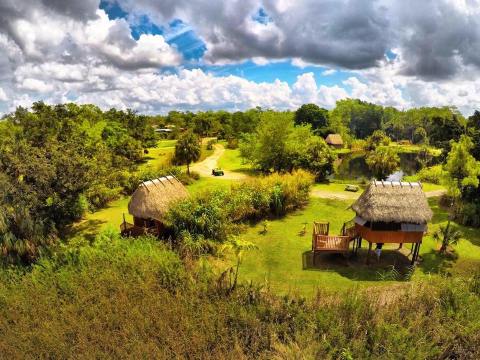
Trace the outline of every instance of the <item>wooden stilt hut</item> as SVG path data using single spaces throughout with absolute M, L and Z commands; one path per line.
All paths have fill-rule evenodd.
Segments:
M 351 207 L 356 213 L 355 224 L 356 230 L 360 237 L 368 241 L 369 245 L 369 250 L 367 258 L 367 264 L 369 259 L 372 243 L 380 244 L 393 243 L 403 244 L 412 243 L 412 266 L 417 259 L 423 236 L 427 229 L 427 224 L 431 219 L 433 214 L 430 208 L 420 183 L 379 181 L 373 181 L 359 198 Z
M 128 223 L 124 220 L 121 226 L 121 234 L 127 236 L 137 236 L 146 234 L 150 234 L 158 236 L 162 235 L 165 228 L 164 223 L 164 217 L 172 204 L 187 197 L 188 193 L 183 184 L 175 176 L 166 176 L 141 183 L 132 196 L 128 205 L 128 211 L 133 217 L 133 224 Z

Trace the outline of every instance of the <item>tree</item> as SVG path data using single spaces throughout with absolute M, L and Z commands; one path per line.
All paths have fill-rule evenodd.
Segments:
M 229 249 L 233 251 L 235 255 L 236 259 L 236 265 L 234 279 L 233 283 L 230 289 L 231 292 L 237 287 L 239 269 L 243 256 L 244 252 L 254 250 L 259 248 L 253 243 L 247 241 L 243 241 L 235 237 L 233 237 L 228 240 L 228 242 L 224 244 L 223 249 Z
M 445 169 L 448 173 L 449 187 L 450 193 L 455 199 L 460 196 L 465 187 L 470 186 L 475 187 L 479 187 L 480 163 L 471 154 L 471 150 L 473 149 L 474 145 L 470 137 L 463 135 L 458 142 L 454 141 L 451 142 L 451 150 L 447 158 L 447 161 L 445 165 Z
M 314 130 L 323 128 L 327 126 L 328 120 L 328 110 L 321 108 L 315 104 L 305 104 L 296 110 L 294 119 L 296 125 L 309 124 Z
M 310 125 L 306 125 L 294 126 L 291 113 L 279 113 L 267 112 L 262 115 L 262 119 L 255 134 L 245 134 L 240 144 L 241 156 L 260 170 L 267 172 L 272 169 L 275 171 L 292 171 L 299 168 L 311 171 L 316 175 L 317 179 L 323 179 L 329 174 L 333 172 L 333 163 L 336 159 L 336 155 L 328 146 L 323 139 L 313 134 Z
M 439 252 L 443 254 L 447 251 L 448 246 L 452 245 L 456 245 L 462 237 L 462 233 L 457 229 L 453 225 L 452 227 L 451 223 L 449 219 L 446 226 L 440 225 L 439 229 L 433 234 L 434 239 L 439 242 L 441 242 L 441 246 Z
M 192 132 L 188 131 L 180 136 L 175 146 L 175 152 L 174 156 L 176 161 L 187 165 L 187 173 L 190 174 L 190 164 L 196 161 L 200 158 L 201 150 L 198 137 Z
M 379 146 L 387 146 L 390 144 L 391 140 L 382 130 L 375 130 L 372 135 L 371 135 L 367 138 L 366 143 L 365 149 L 368 151 L 372 151 L 376 149 Z
M 373 151 L 368 152 L 366 158 L 366 162 L 369 168 L 373 173 L 375 177 L 379 179 L 383 179 L 394 172 L 399 167 L 400 163 L 400 159 L 398 155 L 392 148 L 386 147 L 380 147 Z

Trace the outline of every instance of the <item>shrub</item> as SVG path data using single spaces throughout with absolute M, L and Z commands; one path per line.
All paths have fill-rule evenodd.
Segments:
M 366 140 L 360 139 L 355 139 L 353 140 L 352 140 L 350 145 L 350 149 L 355 152 L 356 151 L 364 151 L 366 147 L 367 143 Z
M 215 143 L 216 145 L 217 140 L 215 139 L 210 139 L 207 144 L 206 149 L 209 150 L 213 150 Z
M 441 165 L 437 165 L 435 166 L 429 167 L 421 169 L 417 174 L 417 177 L 419 181 L 431 183 L 436 184 L 441 184 L 446 174 Z
M 181 238 L 185 231 L 195 239 L 210 239 L 221 242 L 225 241 L 228 235 L 238 228 L 238 224 L 248 220 L 259 220 L 271 214 L 277 215 L 283 215 L 288 212 L 304 205 L 308 201 L 310 188 L 313 181 L 313 175 L 303 171 L 296 171 L 291 174 L 280 175 L 276 174 L 262 178 L 250 180 L 237 185 L 233 185 L 230 191 L 220 190 L 205 192 L 180 202 L 173 206 L 167 214 L 167 223 L 172 229 L 176 239 Z
M 227 141 L 227 146 L 226 144 L 227 149 L 237 149 L 239 147 L 239 143 L 238 139 L 234 138 L 229 138 Z
M 104 184 L 98 184 L 91 187 L 85 192 L 85 196 L 90 204 L 90 210 L 94 211 L 94 210 L 105 207 L 108 203 L 118 198 L 122 191 L 121 187 L 110 188 Z

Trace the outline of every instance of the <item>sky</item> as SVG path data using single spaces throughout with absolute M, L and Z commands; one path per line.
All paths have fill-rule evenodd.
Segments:
M 424 106 L 456 106 L 466 117 L 480 106 L 480 0 L 169 0 L 0 0 L 0 114 L 11 112 L 18 106 L 30 106 L 34 101 L 92 103 L 104 108 L 130 108 L 146 114 L 166 113 L 171 110 L 242 110 L 258 106 L 275 109 L 295 109 L 305 102 L 331 109 L 339 99 L 355 98 L 400 109 Z

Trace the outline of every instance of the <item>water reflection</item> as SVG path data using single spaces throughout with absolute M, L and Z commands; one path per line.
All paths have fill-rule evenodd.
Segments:
M 344 180 L 354 180 L 364 178 L 369 179 L 373 178 L 373 175 L 365 161 L 366 154 L 363 152 L 356 152 L 343 155 L 339 160 L 337 172 L 333 178 Z M 390 175 L 387 179 L 393 181 L 400 181 L 405 175 L 412 175 L 418 172 L 422 167 L 417 157 L 417 153 L 398 153 L 400 160 L 400 170 Z M 432 165 L 438 162 L 438 158 L 433 158 L 431 162 Z

